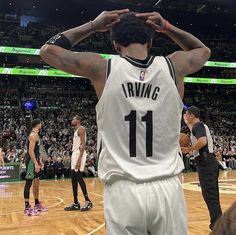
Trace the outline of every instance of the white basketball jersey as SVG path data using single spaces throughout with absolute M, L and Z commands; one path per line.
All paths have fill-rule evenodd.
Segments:
M 81 129 L 81 125 L 77 130 L 75 130 L 73 139 L 73 143 L 72 150 L 73 152 L 76 151 L 80 150 L 81 140 L 78 134 L 78 131 L 80 127 Z M 85 137 L 85 143 L 86 141 L 86 135 Z
M 105 182 L 110 183 L 122 179 L 143 182 L 170 177 L 178 174 L 184 169 L 183 162 L 180 157 L 179 137 L 183 104 L 172 76 L 173 70 L 170 60 L 163 57 L 149 57 L 144 64 L 127 57 L 116 56 L 111 59 L 110 64 L 110 71 L 101 97 L 96 107 L 97 114 L 98 134 L 98 148 L 99 162 L 98 169 L 99 177 Z

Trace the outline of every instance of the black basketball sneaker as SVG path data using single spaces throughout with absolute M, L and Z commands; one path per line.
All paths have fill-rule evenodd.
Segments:
M 65 211 L 69 211 L 80 210 L 80 204 L 77 204 L 73 203 L 73 204 L 69 206 L 64 208 Z
M 89 210 L 93 208 L 93 206 L 92 202 L 88 201 L 86 201 L 84 205 L 80 210 L 82 212 L 88 211 Z

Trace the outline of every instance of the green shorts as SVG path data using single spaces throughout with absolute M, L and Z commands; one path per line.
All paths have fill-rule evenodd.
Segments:
M 39 177 L 39 173 L 36 173 L 35 170 L 35 165 L 33 161 L 32 161 L 30 157 L 29 156 L 26 160 L 26 174 L 25 179 L 32 179 L 37 178 Z M 40 161 L 38 160 L 37 160 L 38 162 Z

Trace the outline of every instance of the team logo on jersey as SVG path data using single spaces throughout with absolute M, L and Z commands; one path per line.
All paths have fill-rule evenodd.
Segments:
M 140 79 L 140 81 L 144 81 L 146 72 L 143 70 L 141 70 L 140 73 L 139 81 Z

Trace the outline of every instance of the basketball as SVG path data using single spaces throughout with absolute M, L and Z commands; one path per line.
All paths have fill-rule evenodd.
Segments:
M 190 139 L 188 135 L 184 133 L 180 133 L 179 142 L 181 147 L 188 147 L 190 144 Z

